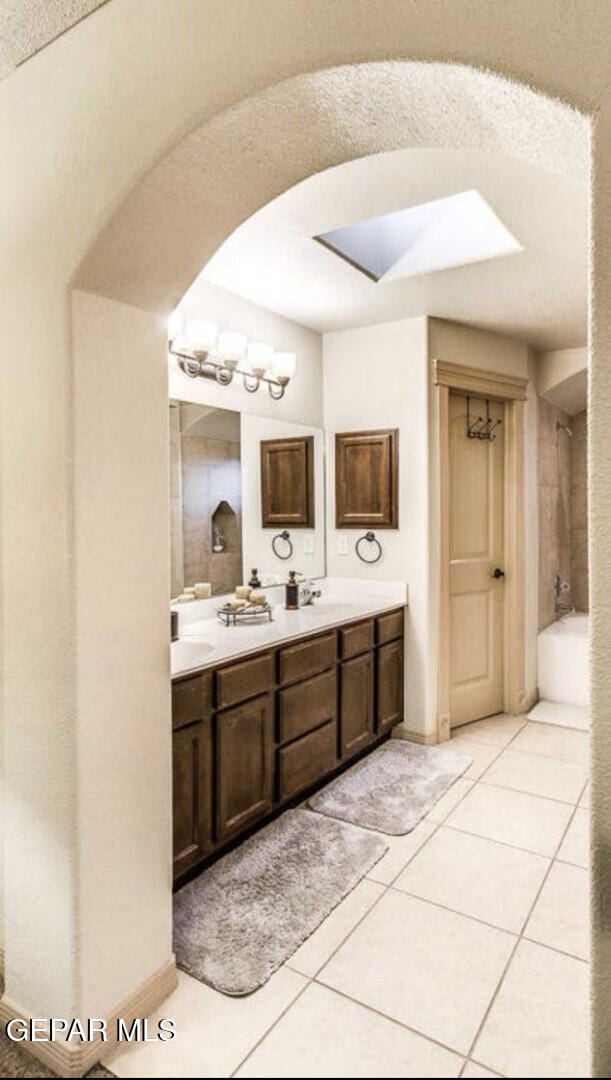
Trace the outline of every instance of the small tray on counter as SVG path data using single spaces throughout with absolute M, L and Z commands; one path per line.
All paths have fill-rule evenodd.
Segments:
M 242 622 L 246 623 L 261 620 L 273 621 L 273 610 L 270 604 L 248 604 L 240 608 L 232 608 L 225 605 L 217 610 L 218 617 L 226 626 L 235 625 Z

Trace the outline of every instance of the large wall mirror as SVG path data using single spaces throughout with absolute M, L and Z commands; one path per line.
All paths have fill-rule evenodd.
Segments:
M 252 568 L 256 568 L 263 585 L 282 584 L 291 568 L 311 579 L 325 575 L 324 435 L 321 429 L 186 401 L 170 400 L 171 547 L 171 596 L 176 599 L 192 586 L 209 584 L 212 596 L 230 592 L 238 585 L 249 581 Z

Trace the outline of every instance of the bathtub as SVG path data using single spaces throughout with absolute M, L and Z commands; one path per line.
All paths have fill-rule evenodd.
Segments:
M 589 615 L 581 613 L 571 613 L 557 620 L 538 635 L 538 684 L 540 698 L 546 701 L 589 708 Z

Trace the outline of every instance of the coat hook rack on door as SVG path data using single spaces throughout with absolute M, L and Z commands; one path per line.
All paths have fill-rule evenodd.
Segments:
M 468 438 L 481 440 L 494 441 L 496 436 L 493 433 L 498 426 L 503 422 L 499 419 L 495 420 L 490 415 L 490 399 L 485 399 L 486 416 L 479 415 L 475 419 L 471 419 L 470 403 L 471 399 L 467 396 L 467 425 L 466 434 Z

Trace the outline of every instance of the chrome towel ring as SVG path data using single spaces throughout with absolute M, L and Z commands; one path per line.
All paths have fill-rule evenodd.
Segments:
M 366 563 L 371 564 L 377 563 L 380 559 L 382 555 L 382 546 L 372 531 L 368 531 L 356 541 L 355 548 L 356 553 L 360 560 Z M 375 551 L 373 557 L 368 557 L 361 553 L 360 548 L 364 541 L 375 546 Z
M 283 531 L 275 535 L 272 540 L 272 548 L 274 553 L 279 559 L 286 560 L 290 559 L 293 555 L 294 549 L 288 530 L 283 530 Z M 284 553 L 278 549 L 278 544 L 279 540 L 283 542 L 285 546 Z

